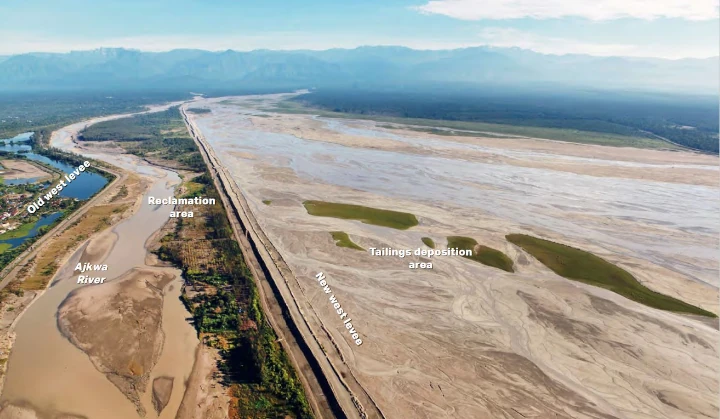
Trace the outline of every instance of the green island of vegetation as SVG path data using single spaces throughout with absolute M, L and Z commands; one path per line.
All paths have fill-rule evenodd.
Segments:
M 352 241 L 349 237 L 347 233 L 340 231 L 334 231 L 330 233 L 332 237 L 335 241 L 335 244 L 339 247 L 344 247 L 352 249 L 364 251 L 365 249 L 361 247 Z
M 422 237 L 421 239 L 424 244 L 429 247 L 434 249 L 436 247 L 435 243 L 431 238 L 427 237 Z
M 206 108 L 188 108 L 187 111 L 191 113 L 198 114 L 205 114 L 213 112 L 210 109 Z
M 0 243 L 0 254 L 1 254 L 7 250 L 13 247 L 12 246 L 12 245 L 8 243 Z
M 658 309 L 669 311 L 701 315 L 711 317 L 717 317 L 717 315 L 701 308 L 694 306 L 672 297 L 651 290 L 640 283 L 633 275 L 621 268 L 591 253 L 576 248 L 527 235 L 519 234 L 511 234 L 506 236 L 507 240 L 523 249 L 557 274 L 565 278 L 608 289 L 633 301 Z
M 39 221 L 39 217 L 29 217 L 31 221 L 24 223 L 17 228 L 13 230 L 8 231 L 0 235 L 0 240 L 4 240 L 23 237 L 28 235 L 29 233 L 37 223 Z
M 501 251 L 485 246 L 478 244 L 476 240 L 468 237 L 456 236 L 448 236 L 448 248 L 458 248 L 462 250 L 472 250 L 472 256 L 463 256 L 485 265 L 500 269 L 509 272 L 514 272 L 513 265 L 513 261 Z
M 262 201 L 265 205 L 269 205 L 267 206 L 271 205 L 272 201 L 270 200 L 264 200 Z
M 379 209 L 357 205 L 336 203 L 321 201 L 308 200 L 303 203 L 308 213 L 315 216 L 328 217 L 357 220 L 364 223 L 402 230 L 406 230 L 414 226 L 418 225 L 418 220 L 413 214 L 388 210 Z

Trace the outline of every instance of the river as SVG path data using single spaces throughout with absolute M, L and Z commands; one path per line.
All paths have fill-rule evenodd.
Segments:
M 32 407 L 44 417 L 68 414 L 90 418 L 119 419 L 138 417 L 135 407 L 91 362 L 87 355 L 72 344 L 61 334 L 57 326 L 58 308 L 73 290 L 93 285 L 76 284 L 73 268 L 83 253 L 85 244 L 58 270 L 49 289 L 37 298 L 19 319 L 15 328 L 16 340 L 9 358 L 5 386 L 0 400 L 18 406 Z M 157 417 L 152 405 L 150 393 L 153 379 L 160 376 L 174 376 L 175 383 L 169 404 L 162 413 L 161 418 L 174 418 L 185 390 L 185 384 L 190 374 L 198 341 L 194 329 L 185 319 L 190 316 L 179 298 L 182 281 L 179 270 L 171 269 L 177 278 L 164 288 L 163 316 L 162 327 L 165 337 L 162 353 L 149 378 L 148 391 L 140 396 L 148 417 Z M 133 215 L 112 229 L 118 240 L 100 263 L 108 264 L 108 271 L 102 273 L 111 281 L 136 267 L 144 267 L 147 251 L 144 245 L 153 233 L 162 227 L 169 217 L 169 210 L 143 204 Z M 148 195 L 161 196 L 172 195 L 179 179 L 176 173 L 147 165 L 135 157 L 98 154 L 93 154 L 93 158 L 111 162 L 133 172 L 146 175 L 153 181 L 143 198 L 144 204 Z M 53 146 L 76 152 L 72 142 L 53 142 Z M 61 130 L 74 130 L 79 123 Z

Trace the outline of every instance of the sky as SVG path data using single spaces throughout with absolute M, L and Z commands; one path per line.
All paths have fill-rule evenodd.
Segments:
M 582 54 L 652 57 L 676 59 L 689 57 L 704 58 L 718 55 L 720 41 L 717 0 L 268 0 L 0 0 L 0 56 L 30 52 L 63 52 L 108 47 L 121 47 L 152 51 L 165 51 L 178 48 L 194 48 L 210 50 L 300 49 L 352 48 L 364 45 L 400 45 L 418 49 L 443 49 L 476 46 L 517 47 L 549 54 Z

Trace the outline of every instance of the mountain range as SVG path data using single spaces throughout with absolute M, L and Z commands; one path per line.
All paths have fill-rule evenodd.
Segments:
M 448 50 L 418 50 L 402 47 L 383 46 L 346 49 L 281 51 L 259 50 L 244 52 L 230 50 L 218 52 L 184 49 L 161 52 L 148 52 L 119 48 L 110 48 L 64 53 L 31 53 L 0 57 L 0 91 L 103 89 L 216 89 L 260 86 L 270 88 L 306 88 L 326 86 L 362 86 L 366 87 L 436 83 L 517 86 L 561 86 L 600 89 L 604 88 L 718 94 L 718 58 L 669 60 L 652 58 L 600 57 L 585 55 L 548 55 L 516 48 L 478 47 Z

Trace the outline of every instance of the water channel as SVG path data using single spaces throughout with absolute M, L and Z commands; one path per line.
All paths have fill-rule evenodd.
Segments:
M 49 288 L 41 294 L 18 320 L 15 329 L 16 339 L 9 358 L 5 384 L 0 401 L 32 409 L 44 417 L 79 417 L 109 419 L 122 419 L 138 417 L 135 407 L 93 364 L 85 353 L 77 348 L 61 334 L 57 326 L 58 308 L 71 292 L 87 285 L 77 284 L 74 268 L 84 251 L 84 245 L 60 268 Z M 179 298 L 182 281 L 179 270 L 172 269 L 176 277 L 164 290 L 162 329 L 165 339 L 162 352 L 149 377 L 148 390 L 154 378 L 161 376 L 171 376 L 175 379 L 170 401 L 159 418 L 173 418 L 179 407 L 192 368 L 198 340 L 193 327 L 185 319 L 190 316 Z M 161 228 L 168 219 L 171 208 L 142 205 L 133 215 L 113 228 L 112 233 L 118 237 L 112 248 L 100 263 L 108 265 L 108 271 L 102 273 L 111 281 L 136 267 L 144 267 L 147 253 L 145 244 L 153 232 Z M 176 173 L 147 165 L 130 156 L 93 154 L 94 158 L 109 161 L 129 171 L 146 175 L 152 182 L 143 199 L 147 203 L 147 196 L 171 196 L 180 180 Z M 158 417 L 153 408 L 149 390 L 140 397 L 150 419 Z M 68 151 L 75 151 L 73 143 L 57 144 L 52 145 Z M 79 196 L 91 196 L 88 190 L 78 191 Z M 24 145 L 5 145 L 11 147 L 28 147 Z
M 65 173 L 70 173 L 76 168 L 66 163 L 35 153 L 30 143 L 31 132 L 27 132 L 8 139 L 0 139 L 0 151 L 19 153 L 28 159 L 48 165 Z M 99 191 L 107 184 L 108 180 L 99 174 L 92 172 L 84 172 L 82 176 L 79 176 L 58 194 L 62 197 L 84 200 L 89 198 Z M 63 215 L 59 212 L 43 216 L 32 228 L 28 233 L 20 237 L 0 240 L 0 244 L 5 243 L 9 244 L 13 247 L 17 247 L 26 240 L 37 235 L 41 227 L 51 224 Z M 10 185 L 30 184 L 38 181 L 38 178 L 26 178 L 24 179 L 5 180 L 4 183 Z M 53 182 L 47 181 L 42 186 L 51 187 Z

